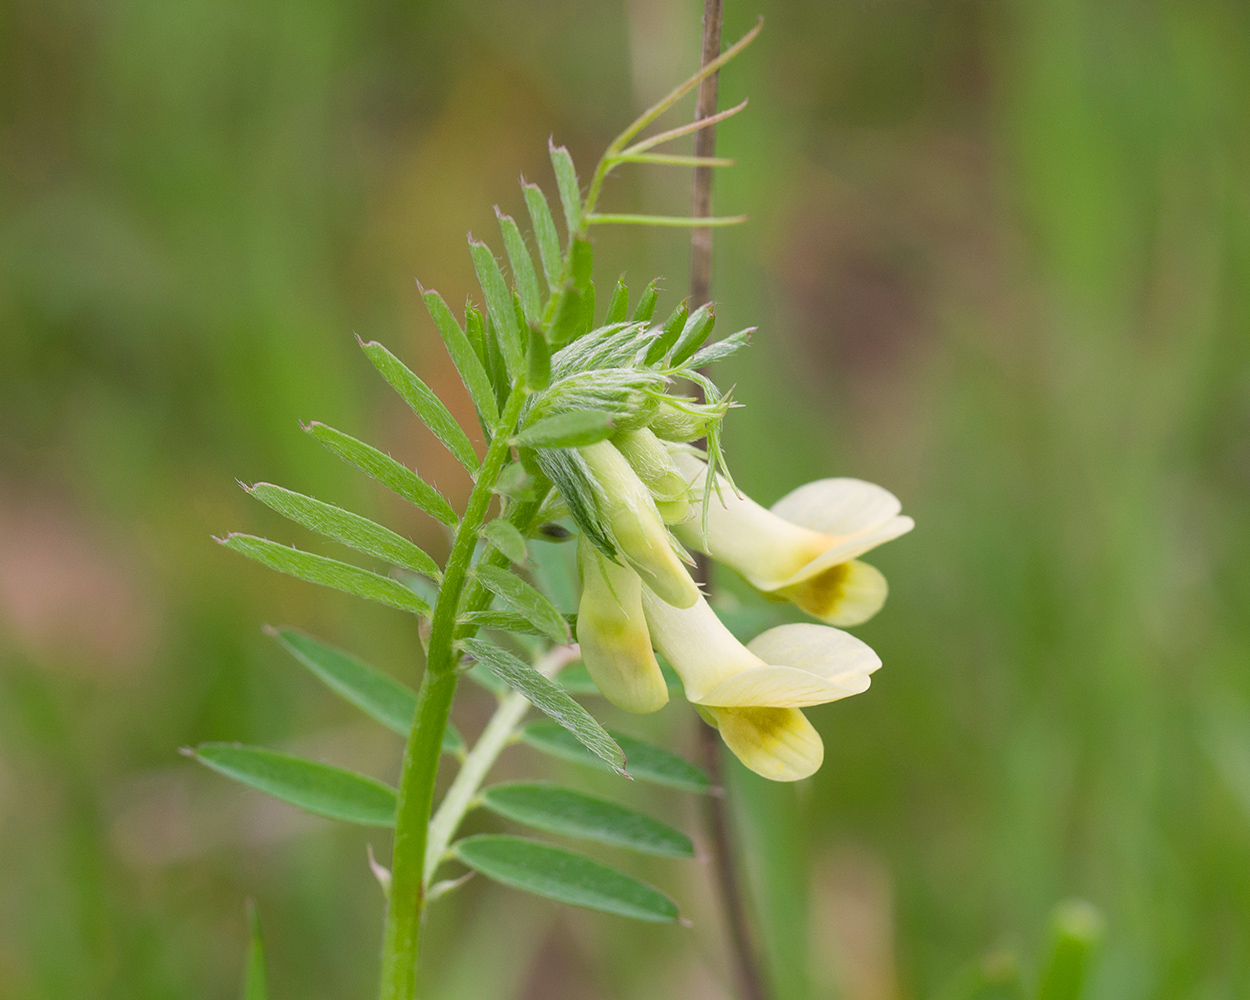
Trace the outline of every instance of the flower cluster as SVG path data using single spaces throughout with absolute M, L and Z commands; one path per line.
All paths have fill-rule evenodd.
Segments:
M 612 414 L 613 427 L 578 447 L 537 449 L 531 460 L 552 480 L 581 529 L 577 553 L 582 586 L 576 627 L 584 663 L 600 691 L 618 707 L 643 714 L 668 703 L 668 687 L 656 654 L 666 659 L 680 677 L 686 697 L 747 767 L 772 780 L 798 780 L 813 773 L 823 760 L 822 740 L 800 709 L 863 692 L 881 661 L 867 645 L 837 627 L 863 623 L 882 607 L 888 590 L 883 574 L 857 557 L 913 528 L 895 496 L 878 486 L 855 479 L 826 479 L 801 486 L 768 510 L 737 491 L 724 468 L 717 431 L 728 402 L 696 369 L 711 352 L 732 350 L 746 341 L 746 331 L 683 358 L 664 345 L 689 341 L 688 330 L 704 310 L 688 317 L 683 312 L 661 328 L 624 324 L 591 332 L 552 357 L 552 385 L 531 404 L 535 419 L 588 406 Z M 732 569 L 770 599 L 789 601 L 821 623 L 781 625 L 742 645 L 711 609 L 686 567 L 693 548 Z M 680 377 L 702 386 L 707 403 L 666 395 L 669 385 Z M 706 436 L 705 452 L 688 442 Z

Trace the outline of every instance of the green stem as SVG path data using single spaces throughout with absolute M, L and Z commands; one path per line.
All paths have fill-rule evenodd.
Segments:
M 518 724 L 526 713 L 530 703 L 523 695 L 513 692 L 504 697 L 473 748 L 466 757 L 456 778 L 448 790 L 431 822 L 425 861 L 424 879 L 427 886 L 444 857 L 447 847 L 474 800 L 481 785 L 500 754 L 509 743 Z M 576 657 L 575 647 L 561 646 L 550 650 L 539 659 L 535 666 L 538 671 L 548 677 L 552 676 Z
M 520 382 L 512 390 L 484 460 L 455 537 L 435 607 L 427 655 L 427 664 L 402 765 L 392 863 L 392 884 L 384 931 L 380 1000 L 411 1000 L 414 996 L 419 933 L 424 899 L 424 861 L 441 745 L 456 688 L 455 629 L 472 557 L 492 496 L 493 485 L 510 455 L 510 441 L 527 391 Z

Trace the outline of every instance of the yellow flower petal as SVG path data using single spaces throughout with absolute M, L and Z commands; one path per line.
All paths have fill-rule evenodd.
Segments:
M 861 624 L 875 615 L 884 604 L 888 594 L 888 585 L 885 577 L 875 567 L 857 560 L 834 565 L 800 582 L 774 591 L 772 595 L 790 601 L 807 613 L 831 625 L 846 627 Z
M 901 512 L 901 504 L 893 494 L 878 485 L 854 478 L 829 478 L 808 483 L 795 489 L 772 506 L 772 512 L 790 523 L 833 536 L 852 536 L 871 530 L 889 521 Z
M 756 708 L 707 708 L 717 721 L 719 731 L 726 744 L 745 766 L 765 778 L 777 781 L 794 781 L 811 776 L 823 762 L 823 744 L 819 735 L 800 710 L 788 708 Z
M 816 674 L 790 666 L 765 665 L 742 671 L 719 682 L 698 699 L 700 704 L 719 707 L 738 707 L 759 706 L 797 708 L 827 703 L 859 693 L 868 685 L 854 681 L 845 686 Z M 866 681 L 866 675 L 856 675 Z
M 794 623 L 776 627 L 760 634 L 747 645 L 750 651 L 769 663 L 782 664 L 802 670 L 826 679 L 844 688 L 854 688 L 861 691 L 868 687 L 868 676 L 881 666 L 881 660 L 868 645 L 850 634 L 830 627 L 808 623 Z
M 702 702 L 704 695 L 722 681 L 744 670 L 767 665 L 738 641 L 719 619 L 701 596 L 690 608 L 678 609 L 652 594 L 644 587 L 642 593 L 642 604 L 654 646 L 668 661 L 681 678 L 687 699 L 692 702 Z
M 578 542 L 578 557 L 582 580 L 582 590 L 578 611 L 578 637 L 583 661 L 600 692 L 616 706 L 635 713 L 653 712 L 664 706 L 669 697 L 666 683 L 654 655 L 641 603 L 642 584 L 637 572 L 606 559 L 583 535 Z

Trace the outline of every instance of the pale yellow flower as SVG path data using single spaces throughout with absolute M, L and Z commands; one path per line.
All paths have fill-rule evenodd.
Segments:
M 677 607 L 690 607 L 698 597 L 698 590 L 677 555 L 651 493 L 627 460 L 610 441 L 604 441 L 580 448 L 580 452 L 597 486 L 600 510 L 625 561 L 640 575 L 647 586 L 665 601 Z
M 913 519 L 900 514 L 901 503 L 884 488 L 856 479 L 823 479 L 801 486 L 767 509 L 737 491 L 721 477 L 710 500 L 705 534 L 700 512 L 707 468 L 703 461 L 686 451 L 674 450 L 674 463 L 691 484 L 697 515 L 673 528 L 681 543 L 704 552 L 741 574 L 750 584 L 768 596 L 791 601 L 807 613 L 831 625 L 850 626 L 870 619 L 882 606 L 889 590 L 885 578 L 878 570 L 856 557 L 913 529 Z
M 578 561 L 582 587 L 578 610 L 578 636 L 582 659 L 599 691 L 616 706 L 635 713 L 649 713 L 663 707 L 669 699 L 667 685 L 654 655 L 642 605 L 643 582 L 633 569 L 617 564 L 602 554 L 582 535 L 578 541 Z
M 869 675 L 880 666 L 880 660 L 866 644 L 842 631 L 816 624 L 787 624 L 764 632 L 748 645 L 742 646 L 701 597 L 688 609 L 676 609 L 643 588 L 641 596 L 652 643 L 681 677 L 686 696 L 719 731 L 728 746 L 748 768 L 771 780 L 790 781 L 807 777 L 818 769 L 823 759 L 823 742 L 800 708 L 842 699 L 868 689 Z

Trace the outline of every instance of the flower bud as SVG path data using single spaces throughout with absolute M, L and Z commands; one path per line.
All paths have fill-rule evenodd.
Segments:
M 639 575 L 628 567 L 617 565 L 600 552 L 582 535 L 578 542 L 578 561 L 582 584 L 578 610 L 577 629 L 582 658 L 595 684 L 607 699 L 622 709 L 637 713 L 653 712 L 664 706 L 669 699 L 667 685 L 653 652 L 641 601 L 642 584 Z
M 581 448 L 580 453 L 596 484 L 600 512 L 624 558 L 641 577 L 644 583 L 664 601 L 677 607 L 690 607 L 699 597 L 698 589 L 676 554 L 650 492 L 622 454 L 610 442 L 604 441 Z
M 644 428 L 616 435 L 614 444 L 650 491 L 663 521 L 669 525 L 683 521 L 691 515 L 689 496 L 690 491 L 685 479 L 677 469 L 664 445 L 650 430 Z
M 648 426 L 659 439 L 676 443 L 686 443 L 698 440 L 707 436 L 709 429 L 718 417 L 709 414 L 692 412 L 667 399 L 661 400 Z

